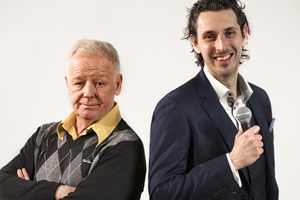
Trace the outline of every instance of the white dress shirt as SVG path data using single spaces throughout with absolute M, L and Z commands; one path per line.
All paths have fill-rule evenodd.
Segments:
M 238 130 L 241 126 L 240 122 L 236 119 L 236 112 L 240 107 L 244 107 L 252 94 L 253 94 L 253 90 L 251 88 L 248 83 L 240 73 L 238 76 L 238 89 L 240 90 L 241 94 L 241 95 L 237 97 L 235 101 L 234 101 L 236 94 L 221 83 L 212 76 L 208 71 L 206 67 L 204 67 L 204 72 L 209 81 L 216 93 L 218 97 L 221 104 L 236 127 L 237 127 Z M 232 172 L 235 179 L 240 187 L 242 187 L 242 184 L 238 171 L 236 171 L 229 156 L 229 153 L 227 153 L 226 156 Z M 228 98 L 233 100 L 232 101 L 232 105 L 231 106 L 228 102 Z

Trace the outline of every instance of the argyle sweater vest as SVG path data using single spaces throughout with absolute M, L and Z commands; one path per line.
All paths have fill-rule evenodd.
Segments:
M 102 155 L 104 155 L 107 150 L 109 150 L 121 142 L 138 140 L 138 137 L 135 133 L 126 123 L 123 119 L 122 119 L 110 135 L 98 147 L 98 137 L 95 132 L 92 132 L 75 140 L 67 133 L 65 135 L 63 141 L 58 137 L 56 129 L 59 123 L 59 122 L 41 125 L 36 138 L 36 144 L 34 153 L 35 175 L 34 180 L 36 181 L 45 180 L 69 185 L 75 187 L 86 178 L 97 165 L 98 165 Z

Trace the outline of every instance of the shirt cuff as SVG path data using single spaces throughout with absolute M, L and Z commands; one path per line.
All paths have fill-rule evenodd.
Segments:
M 226 156 L 230 167 L 233 174 L 234 178 L 239 186 L 240 187 L 242 187 L 242 184 L 238 171 L 236 171 L 234 167 L 230 157 L 228 152 L 226 155 Z

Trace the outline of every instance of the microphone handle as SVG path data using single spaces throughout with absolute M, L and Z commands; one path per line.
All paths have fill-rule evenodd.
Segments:
M 251 125 L 250 121 L 248 121 L 241 123 L 241 124 L 243 131 L 244 132 L 248 130 L 251 126 Z

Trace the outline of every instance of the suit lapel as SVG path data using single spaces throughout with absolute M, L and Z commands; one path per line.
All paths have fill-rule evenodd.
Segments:
M 268 136 L 269 130 L 268 130 L 269 128 L 265 122 L 264 116 L 266 116 L 263 114 L 264 110 L 257 104 L 256 99 L 255 97 L 251 97 L 248 102 L 247 104 L 250 108 L 252 112 L 252 116 L 253 116 L 258 126 L 259 124 L 260 128 L 260 132 L 263 133 L 264 136 Z
M 264 151 L 266 158 L 266 163 L 269 164 L 267 160 L 271 157 L 273 157 L 269 154 L 273 152 L 268 149 L 272 149 L 272 144 L 269 143 L 274 141 L 270 138 L 271 136 L 268 125 L 265 121 L 266 121 L 265 116 L 263 112 L 265 112 L 265 109 L 261 107 L 259 103 L 256 100 L 258 99 L 254 96 L 250 98 L 248 102 L 248 106 L 249 106 L 252 112 L 252 114 L 257 124 L 260 128 L 260 134 L 263 136 L 264 148 L 269 150 L 270 151 Z
M 218 97 L 205 75 L 203 71 L 202 69 L 201 72 L 197 75 L 199 76 L 197 85 L 199 97 L 205 99 L 202 104 L 202 107 L 210 118 L 218 130 L 219 133 L 225 143 L 227 147 L 228 153 L 232 150 L 234 143 L 235 136 L 238 131 L 237 129 L 219 101 Z M 250 182 L 248 174 L 248 169 L 244 167 L 241 171 L 249 184 Z
M 214 90 L 205 75 L 202 69 L 201 72 L 197 75 L 199 76 L 197 85 L 198 91 L 200 98 L 205 98 L 205 99 L 202 104 L 202 107 L 210 118 L 217 128 L 220 135 L 223 139 L 226 144 L 227 147 L 229 152 L 231 151 L 234 143 L 234 138 L 237 132 L 237 129 L 220 103 L 218 98 Z

